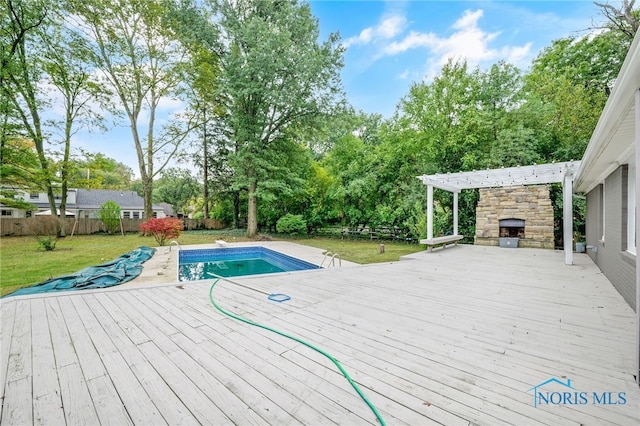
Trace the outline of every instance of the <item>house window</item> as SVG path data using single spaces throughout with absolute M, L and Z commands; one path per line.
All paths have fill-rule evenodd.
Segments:
M 631 253 L 636 254 L 636 213 L 635 192 L 636 184 L 635 186 L 636 165 L 630 163 L 628 167 L 627 203 L 627 221 L 626 250 Z
M 12 216 L 12 211 L 10 210 L 3 210 L 5 209 L 1 210 L 1 216 L 4 217 Z
M 152 215 L 153 218 L 157 218 L 157 212 L 154 211 Z
M 128 211 L 123 211 L 123 218 L 128 219 L 131 217 L 131 213 Z
M 136 211 L 134 211 L 133 214 L 133 218 L 135 219 L 139 219 L 140 217 L 140 212 Z
M 37 199 L 35 200 L 39 199 L 39 193 L 30 193 L 29 196 L 30 199 L 32 200 Z

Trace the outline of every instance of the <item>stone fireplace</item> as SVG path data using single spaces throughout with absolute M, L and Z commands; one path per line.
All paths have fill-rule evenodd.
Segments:
M 480 197 L 476 211 L 476 225 L 475 244 L 499 246 L 499 238 L 519 238 L 519 247 L 554 248 L 554 215 L 547 184 L 496 188 L 480 188 Z

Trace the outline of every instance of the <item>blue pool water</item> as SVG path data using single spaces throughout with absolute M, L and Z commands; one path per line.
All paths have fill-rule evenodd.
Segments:
M 231 277 L 303 270 L 316 269 L 321 267 L 305 261 L 262 247 L 256 247 L 218 248 L 210 249 L 180 250 L 178 256 L 178 281 L 190 281 L 208 279 L 216 276 Z

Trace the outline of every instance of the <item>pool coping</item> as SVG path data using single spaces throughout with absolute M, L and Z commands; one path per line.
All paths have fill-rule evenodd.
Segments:
M 178 251 L 178 273 L 177 280 L 183 282 L 202 280 L 218 277 L 230 278 L 251 275 L 259 275 L 306 270 L 320 269 L 319 265 L 304 260 L 269 248 L 263 245 L 242 247 L 234 246 L 229 246 L 225 243 L 221 248 L 183 248 Z M 325 259 L 326 264 L 330 259 Z
M 177 246 L 169 246 L 157 247 L 154 256 L 142 265 L 143 269 L 142 274 L 133 280 L 111 288 L 120 289 L 179 283 L 177 279 Z M 226 247 L 241 247 L 262 246 L 281 253 L 318 265 L 324 261 L 326 250 L 285 241 L 260 241 L 256 242 L 227 242 Z M 219 244 L 214 242 L 210 244 L 187 245 L 180 248 L 184 249 L 199 249 L 220 248 Z M 282 272 L 282 274 L 299 273 L 317 273 L 324 269 L 313 269 L 301 271 Z M 342 260 L 340 266 L 345 267 L 363 266 L 356 263 Z M 262 275 L 242 276 L 241 279 L 249 279 L 258 278 Z M 324 267 L 328 263 L 326 259 Z

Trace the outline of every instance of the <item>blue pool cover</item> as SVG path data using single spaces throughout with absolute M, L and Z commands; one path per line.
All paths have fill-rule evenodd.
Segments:
M 142 270 L 142 264 L 153 256 L 156 249 L 142 246 L 111 261 L 95 266 L 85 268 L 75 273 L 68 275 L 50 279 L 41 283 L 28 287 L 22 288 L 5 296 L 11 296 L 75 290 L 104 288 L 121 284 L 129 281 L 139 276 Z

